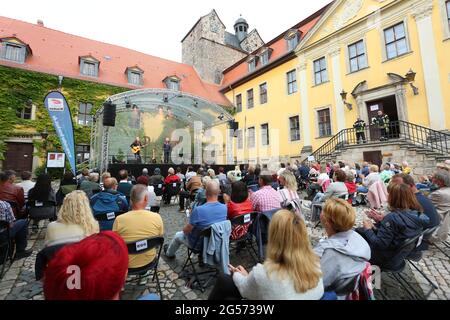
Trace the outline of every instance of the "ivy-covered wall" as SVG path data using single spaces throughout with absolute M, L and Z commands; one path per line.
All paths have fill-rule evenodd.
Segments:
M 46 94 L 50 91 L 58 89 L 58 76 L 41 73 L 20 69 L 0 66 L 0 160 L 4 160 L 6 148 L 5 140 L 9 137 L 24 134 L 30 134 L 42 132 L 46 127 L 49 133 L 47 141 L 47 149 L 60 149 L 59 140 L 55 133 L 52 123 L 44 106 L 43 101 Z M 129 90 L 129 89 L 74 79 L 64 78 L 62 85 L 62 92 L 65 96 L 69 104 L 73 118 L 77 116 L 80 102 L 88 102 L 93 104 L 93 114 L 109 96 Z M 74 124 L 75 144 L 90 144 L 90 127 L 79 126 L 74 119 Z M 36 120 L 26 120 L 20 119 L 17 115 L 17 110 L 21 110 L 30 98 L 36 107 Z M 36 141 L 34 143 L 38 150 L 38 156 L 43 157 L 43 152 L 42 143 Z

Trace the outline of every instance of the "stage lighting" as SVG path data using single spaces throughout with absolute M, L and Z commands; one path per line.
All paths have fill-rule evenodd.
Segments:
M 169 101 L 169 99 L 168 94 L 164 94 L 163 97 L 163 101 L 164 103 L 168 103 Z
M 198 101 L 194 101 L 193 107 L 194 106 L 196 108 L 198 108 Z
M 192 116 L 189 112 L 187 115 L 188 120 L 189 119 L 193 118 L 192 117 Z
M 224 115 L 222 112 L 218 117 L 219 120 L 222 121 L 223 121 L 224 117 Z
M 139 107 L 135 104 L 133 104 L 132 109 L 133 110 L 139 110 Z
M 125 105 L 127 109 L 130 109 L 132 106 L 128 97 L 125 97 Z

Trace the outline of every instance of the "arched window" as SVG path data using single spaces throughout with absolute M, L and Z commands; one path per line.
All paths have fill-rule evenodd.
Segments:
M 243 31 L 243 27 L 241 25 L 239 28 L 240 33 L 241 32 Z

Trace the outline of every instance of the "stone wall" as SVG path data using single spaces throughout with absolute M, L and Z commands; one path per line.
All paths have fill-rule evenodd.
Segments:
M 246 51 L 250 53 L 256 50 L 264 45 L 263 41 L 256 30 L 253 30 L 253 31 L 249 33 L 247 37 L 241 42 L 241 47 Z
M 435 169 L 438 161 L 435 156 L 427 155 L 427 153 L 413 146 L 406 144 L 398 144 L 376 145 L 377 146 L 371 145 L 366 147 L 362 146 L 356 147 L 350 147 L 339 152 L 338 152 L 333 160 L 351 161 L 352 162 L 361 163 L 364 161 L 363 154 L 364 152 L 377 151 L 381 151 L 383 157 L 382 160 L 383 164 L 388 163 L 396 163 L 401 164 L 405 159 L 413 170 L 413 174 L 417 180 L 417 178 L 422 175 L 432 174 Z

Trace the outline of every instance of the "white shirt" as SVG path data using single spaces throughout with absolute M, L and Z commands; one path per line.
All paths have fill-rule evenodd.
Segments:
M 189 172 L 185 175 L 186 179 L 186 182 L 190 180 L 192 177 L 197 175 L 196 172 L 195 172 L 191 171 L 193 172 Z
M 26 180 L 19 183 L 16 185 L 19 186 L 23 188 L 24 192 L 24 197 L 26 201 L 28 199 L 28 195 L 29 191 L 30 190 L 35 187 L 35 182 L 34 182 L 30 180 Z

